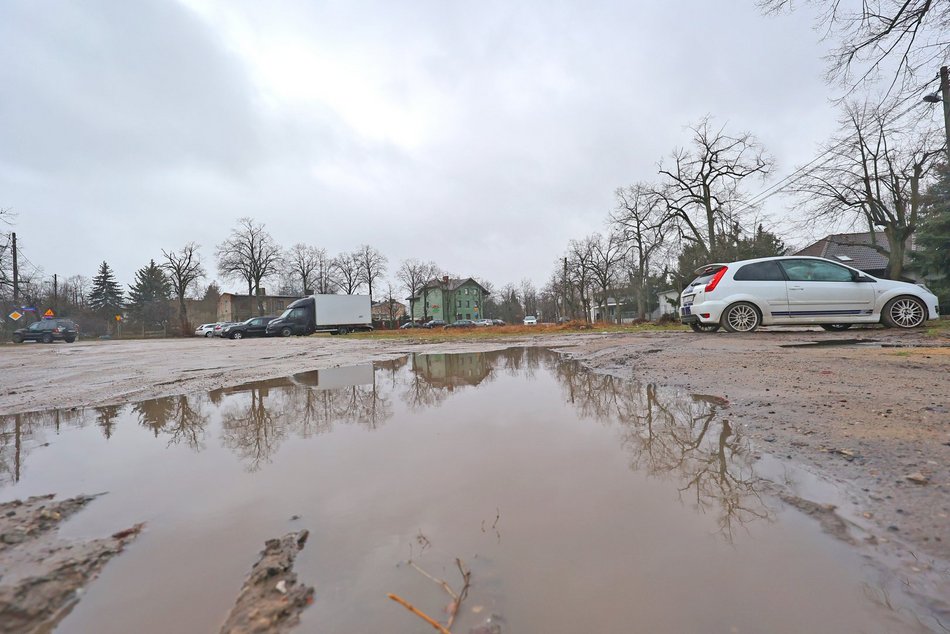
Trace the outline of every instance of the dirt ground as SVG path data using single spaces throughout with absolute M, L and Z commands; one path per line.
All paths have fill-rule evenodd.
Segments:
M 842 538 L 869 549 L 900 574 L 928 576 L 931 597 L 950 596 L 950 402 L 950 337 L 874 328 L 835 333 L 806 329 L 765 329 L 751 335 L 699 334 L 674 329 L 620 333 L 555 333 L 491 338 L 458 336 L 442 342 L 423 339 L 408 333 L 386 337 L 320 337 L 234 341 L 214 339 L 86 342 L 46 345 L 0 345 L 0 411 L 6 414 L 36 410 L 125 403 L 148 398 L 203 391 L 310 370 L 395 358 L 407 353 L 484 351 L 514 346 L 543 346 L 562 351 L 593 369 L 638 381 L 676 387 L 728 400 L 730 418 L 765 456 L 814 475 L 841 491 L 838 509 L 822 504 L 826 500 L 790 502 L 808 514 L 835 513 L 835 521 Z M 775 478 L 776 493 L 788 501 L 799 499 L 783 492 L 781 478 Z

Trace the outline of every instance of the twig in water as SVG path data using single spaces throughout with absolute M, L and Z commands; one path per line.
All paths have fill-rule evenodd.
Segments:
M 451 632 L 435 620 L 405 600 L 394 594 L 390 593 L 386 596 L 392 600 L 398 603 L 417 616 L 426 622 L 442 634 L 451 634 Z

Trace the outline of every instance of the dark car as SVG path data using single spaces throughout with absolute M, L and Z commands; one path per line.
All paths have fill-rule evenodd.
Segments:
M 444 329 L 455 328 L 472 328 L 476 327 L 475 321 L 466 319 L 461 319 L 449 324 L 443 326 Z
M 420 328 L 424 326 L 415 322 L 410 321 L 400 326 L 400 329 L 409 329 Z
M 228 325 L 221 329 L 221 336 L 225 338 L 236 339 L 241 339 L 247 337 L 261 337 L 267 335 L 266 329 L 269 322 L 277 318 L 275 316 L 265 316 L 261 317 L 255 317 L 239 323 Z
M 12 335 L 12 340 L 16 343 L 21 343 L 25 341 L 37 341 L 45 343 L 51 343 L 56 340 L 62 340 L 68 343 L 72 343 L 78 338 L 79 328 L 77 324 L 71 320 L 55 318 L 38 321 L 25 328 L 17 329 Z
M 500 319 L 493 319 L 491 320 L 494 326 L 505 326 L 506 322 Z
M 434 319 L 422 325 L 423 328 L 429 328 L 429 329 L 437 327 L 442 327 L 446 325 L 446 321 L 438 319 Z

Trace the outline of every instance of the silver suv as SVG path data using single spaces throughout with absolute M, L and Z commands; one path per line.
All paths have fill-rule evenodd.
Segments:
M 855 324 L 882 323 L 885 327 L 913 328 L 939 316 L 938 298 L 922 285 L 876 278 L 860 271 L 822 258 L 795 256 L 783 256 L 708 265 L 696 270 L 698 276 L 681 294 L 680 320 L 697 332 L 713 332 L 722 327 L 731 332 L 752 332 L 762 325 L 818 325 L 827 330 L 844 330 Z

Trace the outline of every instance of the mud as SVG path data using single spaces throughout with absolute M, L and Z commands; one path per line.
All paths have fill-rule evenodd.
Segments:
M 293 571 L 293 564 L 298 552 L 303 549 L 309 534 L 306 529 L 267 541 L 258 561 L 254 564 L 228 617 L 221 629 L 221 634 L 254 634 L 273 633 L 280 634 L 291 631 L 300 622 L 300 613 L 313 602 L 314 587 L 297 583 L 297 576 Z
M 62 539 L 55 534 L 59 525 L 94 500 L 96 496 L 80 496 L 55 502 L 50 494 L 0 504 L 0 631 L 22 633 L 51 631 L 79 600 L 83 587 L 98 576 L 106 563 L 121 552 L 142 530 L 141 524 L 122 530 L 109 537 L 82 541 Z
M 762 331 L 749 336 L 679 332 L 554 334 L 489 341 L 460 338 L 436 344 L 407 337 L 384 339 L 314 337 L 305 339 L 240 341 L 200 340 L 129 342 L 82 342 L 71 345 L 3 347 L 0 351 L 0 375 L 11 389 L 0 391 L 0 411 L 11 414 L 45 409 L 116 405 L 136 400 L 233 387 L 259 379 L 400 357 L 407 352 L 437 353 L 488 351 L 519 345 L 551 347 L 599 372 L 645 385 L 658 384 L 704 395 L 707 403 L 728 412 L 728 425 L 750 442 L 758 470 L 771 479 L 772 490 L 792 507 L 817 521 L 825 531 L 887 566 L 899 584 L 918 589 L 930 599 L 939 622 L 948 623 L 946 597 L 950 595 L 950 409 L 950 340 L 912 332 L 854 329 L 846 334 L 803 329 Z M 9 468 L 19 474 L 19 463 Z

